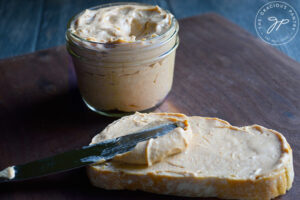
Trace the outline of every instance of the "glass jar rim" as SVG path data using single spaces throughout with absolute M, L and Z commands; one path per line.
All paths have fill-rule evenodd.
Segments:
M 101 45 L 114 45 L 112 46 L 120 45 L 120 46 L 128 44 L 135 45 L 133 44 L 138 44 L 144 42 L 150 42 L 164 38 L 164 36 L 169 34 L 173 28 L 177 23 L 176 24 L 177 21 L 175 17 L 172 17 L 172 20 L 171 25 L 167 31 L 160 35 L 144 40 L 139 40 L 134 42 L 118 43 L 114 43 L 98 42 L 87 40 L 71 32 L 71 26 L 72 24 L 86 9 L 85 9 L 80 12 L 76 14 L 68 21 L 66 34 L 67 38 L 69 35 L 73 37 L 81 42 L 84 42 L 88 44 Z M 108 3 L 92 7 L 88 8 L 87 9 L 91 10 L 95 10 L 101 8 L 111 7 L 121 5 L 138 5 L 151 6 L 155 6 L 153 5 L 144 3 L 132 2 L 118 2 L 114 3 Z M 164 9 L 168 14 L 172 14 L 171 12 L 165 9 Z
M 179 45 L 180 41 L 178 36 L 176 36 L 176 40 L 174 45 L 167 51 L 154 58 L 150 58 L 142 61 L 136 62 L 137 61 L 131 62 L 126 62 L 127 65 L 135 65 L 133 66 L 144 64 L 153 62 L 157 62 L 157 60 L 160 60 L 166 57 L 174 51 L 176 50 Z M 68 52 L 73 56 L 74 56 L 83 60 L 89 60 L 91 59 L 87 59 L 81 56 L 79 56 L 70 49 L 67 47 Z M 120 63 L 124 64 L 124 62 L 115 62 L 114 64 Z M 106 68 L 112 68 L 110 67 L 103 67 Z M 132 64 L 132 63 L 136 63 L 137 64 Z

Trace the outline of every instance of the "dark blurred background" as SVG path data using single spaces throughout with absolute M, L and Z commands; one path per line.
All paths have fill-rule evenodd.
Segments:
M 101 4 L 119 1 L 95 0 L 0 0 L 0 59 L 32 52 L 64 44 L 65 40 L 64 34 L 68 20 L 75 14 L 84 9 Z M 156 4 L 165 9 L 169 10 L 179 19 L 209 12 L 214 12 L 225 17 L 245 29 L 252 34 L 257 37 L 254 27 L 254 22 L 255 16 L 259 8 L 269 1 L 263 0 L 134 0 L 137 2 L 142 2 L 150 4 Z M 276 46 L 276 48 L 298 61 L 300 61 L 300 38 L 298 34 L 293 41 L 285 45 Z M 299 15 L 300 9 L 300 1 L 290 0 L 284 0 L 294 7 Z

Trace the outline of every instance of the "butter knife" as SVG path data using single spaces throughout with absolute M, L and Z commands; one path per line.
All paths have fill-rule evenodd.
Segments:
M 99 143 L 83 147 L 79 149 L 69 151 L 46 158 L 39 160 L 20 165 L 10 166 L 1 171 L 0 172 L 0 182 L 20 181 L 44 176 L 56 173 L 70 170 L 82 167 L 88 165 L 104 162 L 111 159 L 118 154 L 122 154 L 131 150 L 140 142 L 147 140 L 151 138 L 156 138 L 164 135 L 180 125 L 176 123 L 171 123 L 158 126 L 145 130 L 120 137 L 103 141 Z

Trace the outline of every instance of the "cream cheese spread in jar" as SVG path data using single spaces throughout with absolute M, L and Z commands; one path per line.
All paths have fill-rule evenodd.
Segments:
M 148 111 L 159 105 L 166 97 L 172 88 L 175 56 L 175 52 L 179 42 L 178 33 L 179 26 L 177 21 L 171 13 L 157 6 L 135 3 L 117 3 L 99 6 L 85 10 L 72 18 L 69 23 L 66 35 L 67 43 L 67 48 L 72 57 L 77 76 L 79 90 L 84 101 L 90 109 L 104 115 L 113 116 L 120 116 L 137 111 Z

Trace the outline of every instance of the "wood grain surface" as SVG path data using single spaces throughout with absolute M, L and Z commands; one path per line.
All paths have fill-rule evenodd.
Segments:
M 295 171 L 296 175 L 293 187 L 287 194 L 276 199 L 289 200 L 296 200 L 300 195 L 300 134 L 300 64 L 294 61 L 278 51 L 255 38 L 237 26 L 214 14 L 207 14 L 201 16 L 180 20 L 180 36 L 181 42 L 177 52 L 176 65 L 173 89 L 167 99 L 157 111 L 180 112 L 190 115 L 196 115 L 218 117 L 228 121 L 234 125 L 240 126 L 254 124 L 259 124 L 279 131 L 285 135 L 293 150 Z M 73 68 L 64 46 L 50 49 L 23 56 L 0 61 L 0 150 L 1 154 L 0 169 L 9 165 L 23 163 L 68 150 L 88 144 L 92 137 L 110 123 L 113 119 L 98 115 L 87 109 L 83 103 L 76 86 L 76 80 Z M 0 188 L 0 199 L 142 199 L 186 199 L 181 197 L 163 196 L 141 192 L 121 191 L 108 191 L 92 187 L 89 183 L 84 169 L 24 182 L 3 184 Z
M 1 49 L 0 54 L 0 58 L 5 58 L 27 53 L 60 45 L 65 44 L 65 37 L 64 35 L 68 20 L 74 15 L 84 9 L 98 5 L 113 2 L 119 2 L 124 0 L 34 0 L 0 0 L 0 47 L 6 47 Z M 219 14 L 242 27 L 249 32 L 258 38 L 254 26 L 254 22 L 255 16 L 261 6 L 268 2 L 267 0 L 257 0 L 253 1 L 245 0 L 190 0 L 186 1 L 178 0 L 126 0 L 128 2 L 140 2 L 154 5 L 158 5 L 163 8 L 171 11 L 177 19 L 193 16 L 209 12 L 214 12 Z M 300 39 L 299 34 L 288 44 L 274 46 L 278 49 L 297 61 L 300 62 Z M 287 3 L 294 7 L 296 11 L 300 14 L 300 1 L 290 0 L 283 0 Z M 283 38 L 283 35 L 278 36 Z

